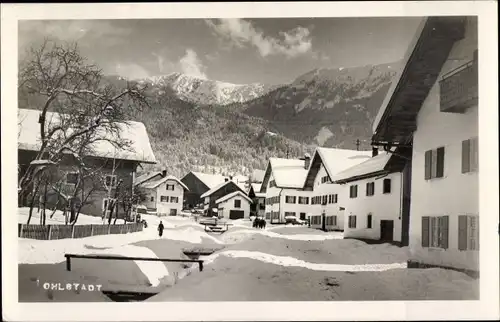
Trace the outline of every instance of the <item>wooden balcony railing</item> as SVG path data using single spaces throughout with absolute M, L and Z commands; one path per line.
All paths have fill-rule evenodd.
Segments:
M 477 104 L 478 100 L 478 67 L 477 60 L 475 59 L 465 64 L 460 66 L 444 75 L 440 81 L 440 112 L 463 113 L 470 107 Z

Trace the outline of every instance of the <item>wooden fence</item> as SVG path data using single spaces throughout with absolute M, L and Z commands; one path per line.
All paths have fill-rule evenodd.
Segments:
M 122 234 L 143 231 L 143 223 L 132 223 L 130 224 L 108 225 L 107 224 L 101 225 L 97 224 L 97 225 L 48 225 L 44 226 L 38 225 L 34 225 L 18 224 L 18 237 L 43 240 L 50 240 L 72 238 L 80 238 L 100 235 L 115 234 Z

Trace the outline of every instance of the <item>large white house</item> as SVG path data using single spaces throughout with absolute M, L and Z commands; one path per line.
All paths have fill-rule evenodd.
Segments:
M 374 149 L 374 156 L 363 162 L 347 169 L 332 177 L 333 182 L 342 185 L 346 197 L 341 200 L 340 204 L 344 209 L 344 238 L 352 238 L 376 240 L 401 243 L 402 239 L 402 171 L 406 163 L 406 155 L 383 152 L 377 155 Z
M 168 215 L 174 216 L 181 213 L 183 206 L 184 191 L 189 191 L 188 187 L 177 178 L 173 176 L 158 176 L 158 174 L 153 174 L 148 179 L 142 180 L 137 184 L 136 188 L 142 191 L 143 199 L 142 204 L 146 206 L 149 209 L 156 211 L 157 214 L 161 216 Z
M 270 158 L 265 173 L 260 192 L 266 194 L 266 204 L 265 209 L 266 219 L 271 221 L 271 223 L 285 223 L 285 216 L 294 216 L 298 218 L 305 218 L 310 210 L 310 202 L 312 191 L 303 191 L 304 181 L 308 171 L 311 159 L 309 154 L 306 154 L 303 159 L 294 159 Z
M 372 153 L 371 151 L 361 151 L 344 149 L 328 148 L 318 147 L 315 152 L 309 169 L 306 176 L 303 189 L 312 192 L 312 196 L 309 209 L 311 227 L 326 230 L 344 230 L 344 212 L 340 202 L 348 197 L 344 196 L 343 189 L 340 185 L 332 183 L 331 178 L 341 171 L 369 159 Z
M 250 218 L 250 208 L 252 201 L 246 194 L 240 191 L 235 191 L 216 200 L 215 203 L 217 207 L 219 217 L 233 219 L 240 219 L 244 218 L 246 219 Z
M 449 267 L 478 272 L 479 264 L 478 126 L 478 59 L 477 54 L 478 40 L 477 17 L 429 17 L 423 21 L 408 49 L 403 68 L 395 80 L 374 122 L 373 145 L 382 146 L 392 150 L 396 147 L 412 147 L 411 176 L 402 184 L 411 188 L 409 247 L 411 251 L 410 267 L 422 264 Z

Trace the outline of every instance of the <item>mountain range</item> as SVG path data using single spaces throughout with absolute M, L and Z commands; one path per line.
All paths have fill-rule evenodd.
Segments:
M 370 149 L 371 124 L 399 67 L 398 63 L 380 65 L 373 65 L 350 68 L 316 69 L 298 77 L 290 83 L 277 85 L 255 84 L 237 85 L 175 73 L 169 75 L 135 80 L 148 86 L 149 95 L 154 98 L 150 108 L 135 111 L 131 117 L 146 124 L 153 149 L 159 163 L 154 166 L 147 166 L 142 170 L 166 169 L 170 174 L 181 177 L 191 170 L 230 175 L 248 175 L 254 169 L 265 169 L 269 157 L 301 157 L 306 153 L 312 154 L 316 146 L 357 149 L 356 140 L 360 140 L 359 149 Z M 123 77 L 107 76 L 106 80 L 119 87 L 128 85 Z M 26 106 L 25 100 L 20 97 L 19 107 L 34 108 L 38 106 Z

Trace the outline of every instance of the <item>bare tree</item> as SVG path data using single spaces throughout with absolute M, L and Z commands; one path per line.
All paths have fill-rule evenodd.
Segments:
M 39 124 L 40 130 L 40 145 L 34 160 L 49 160 L 58 164 L 69 152 L 77 158 L 92 152 L 94 143 L 105 139 L 118 149 L 127 149 L 131 143 L 121 137 L 121 124 L 126 124 L 131 111 L 149 105 L 145 92 L 147 88 L 141 88 L 139 84 L 126 82 L 126 86 L 120 88 L 104 80 L 102 70 L 87 61 L 79 52 L 76 44 L 59 44 L 48 39 L 38 48 L 31 48 L 24 59 L 20 60 L 18 93 L 21 101 L 29 107 L 40 110 Z M 34 167 L 30 165 L 20 178 L 18 195 L 20 200 L 33 188 L 34 178 Z

